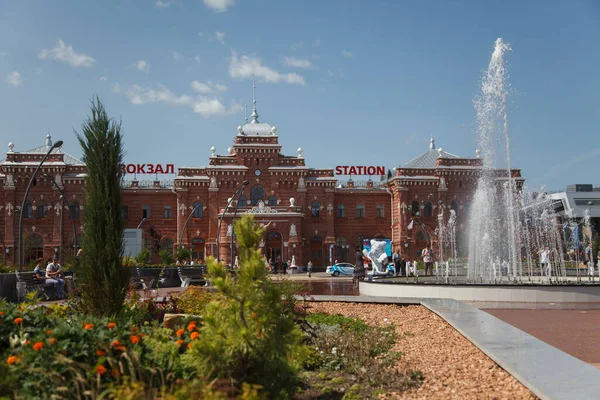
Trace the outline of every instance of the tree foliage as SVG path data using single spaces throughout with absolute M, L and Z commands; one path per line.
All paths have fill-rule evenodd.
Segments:
M 291 398 L 297 382 L 296 372 L 300 364 L 305 347 L 302 343 L 302 334 L 294 319 L 295 296 L 290 286 L 274 283 L 268 278 L 259 246 L 264 229 L 255 226 L 252 215 L 246 215 L 235 227 L 239 248 L 239 270 L 235 279 L 223 265 L 212 258 L 208 259 L 209 279 L 222 295 L 222 299 L 208 304 L 205 311 L 199 339 L 187 356 L 190 364 L 196 368 L 199 375 L 211 379 L 230 379 L 240 388 L 244 383 L 260 385 L 268 392 L 271 398 Z
M 84 188 L 85 192 L 84 228 L 86 235 L 85 249 L 76 270 L 78 279 L 82 287 L 83 302 L 90 312 L 99 315 L 113 315 L 119 313 L 122 307 L 128 285 L 127 272 L 121 266 L 123 251 L 123 224 L 121 216 L 121 189 L 122 172 L 120 167 L 123 162 L 124 153 L 122 140 L 121 123 L 109 118 L 103 105 L 97 96 L 91 103 L 91 115 L 83 125 L 81 133 L 75 133 L 81 146 L 87 169 Z

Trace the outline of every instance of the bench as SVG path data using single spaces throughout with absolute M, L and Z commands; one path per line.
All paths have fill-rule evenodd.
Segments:
M 136 276 L 131 277 L 131 284 L 133 285 L 140 286 L 144 290 L 150 290 L 152 287 L 154 283 L 155 279 L 152 277 L 146 276 L 142 276 L 142 274 L 140 268 L 136 268 Z
M 51 300 L 45 290 L 45 289 L 54 285 L 50 283 L 46 283 L 35 278 L 32 271 L 22 272 L 16 271 L 17 282 L 17 295 L 19 301 L 23 299 L 27 293 L 36 292 L 43 296 L 47 300 Z
M 204 274 L 204 268 L 199 270 L 195 268 L 184 268 L 178 267 L 177 269 L 179 277 L 181 281 L 181 287 L 187 287 L 194 283 L 205 286 L 209 285 L 207 281 Z

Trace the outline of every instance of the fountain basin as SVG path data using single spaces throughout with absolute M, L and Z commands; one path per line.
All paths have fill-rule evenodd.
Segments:
M 527 283 L 515 284 L 483 284 L 467 283 L 445 284 L 434 282 L 435 278 L 419 278 L 420 282 L 411 282 L 414 278 L 410 277 L 408 282 L 402 280 L 406 278 L 386 278 L 375 280 L 371 282 L 364 281 L 359 283 L 359 291 L 361 295 L 380 297 L 441 298 L 446 298 L 469 302 L 507 302 L 530 303 L 600 303 L 600 284 L 588 282 L 587 277 L 579 284 L 575 282 L 560 284 Z

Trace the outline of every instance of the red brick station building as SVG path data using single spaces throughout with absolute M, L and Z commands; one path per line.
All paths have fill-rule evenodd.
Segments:
M 274 126 L 259 121 L 255 103 L 251 119 L 239 127 L 229 154 L 217 155 L 213 146 L 207 167 L 179 167 L 172 181 L 143 181 L 128 173 L 122 189 L 123 216 L 126 229 L 139 229 L 143 245 L 151 249 L 153 240 L 149 233 L 150 226 L 160 235 L 161 248 L 174 249 L 181 245 L 192 250 L 195 260 L 217 255 L 217 236 L 220 235 L 220 258 L 229 264 L 233 205 L 226 210 L 227 203 L 245 180 L 250 181 L 238 203 L 238 217 L 249 212 L 266 230 L 261 246 L 266 257 L 289 260 L 295 255 L 296 265 L 306 265 L 310 259 L 315 267 L 327 266 L 331 259 L 353 262 L 354 247 L 362 245 L 363 239 L 388 238 L 403 255 L 413 259 L 426 242 L 421 229 L 409 227 L 412 217 L 418 215 L 436 246 L 437 216 L 442 208 L 446 219 L 451 208 L 457 212 L 458 248 L 466 230 L 466 213 L 482 163 L 477 153 L 474 158 L 463 158 L 436 148 L 433 137 L 426 152 L 383 176 L 359 182 L 345 175 L 340 181 L 334 173 L 336 169 L 316 169 L 308 167 L 301 148 L 296 155 L 284 155 Z M 21 205 L 28 182 L 36 167 L 53 144 L 49 134 L 44 146 L 19 153 L 11 142 L 5 160 L 0 162 L 0 246 L 5 264 L 18 264 L 18 229 L 20 213 L 24 213 L 25 262 L 59 253 L 63 259 L 73 252 L 73 226 L 69 214 L 74 213 L 79 246 L 86 247 L 82 221 L 86 207 L 83 191 L 86 168 L 84 163 L 59 149 L 54 150 L 36 177 L 23 210 Z M 63 202 L 53 180 L 63 191 L 66 198 Z M 513 170 L 513 176 L 520 180 L 520 170 Z M 217 222 L 223 215 L 220 233 Z M 159 262 L 158 255 L 153 254 L 154 261 Z

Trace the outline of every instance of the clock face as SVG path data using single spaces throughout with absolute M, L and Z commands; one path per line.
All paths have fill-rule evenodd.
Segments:
M 256 169 L 254 172 L 255 176 L 261 176 L 261 172 L 262 173 L 260 169 Z

